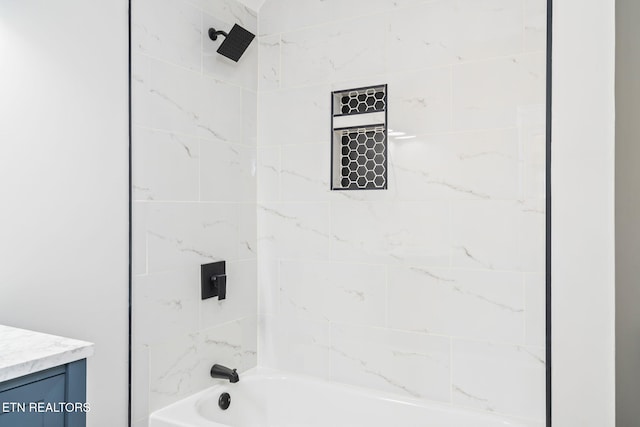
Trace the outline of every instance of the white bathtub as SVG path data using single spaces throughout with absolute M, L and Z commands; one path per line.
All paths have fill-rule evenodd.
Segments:
M 401 426 L 422 427 L 528 427 L 533 425 L 475 412 L 457 409 L 447 406 L 346 385 L 320 380 L 305 376 L 260 368 L 255 368 L 240 375 L 240 382 L 232 384 L 222 381 L 217 385 L 155 412 L 151 415 L 149 427 L 219 427 L 224 426 L 249 427 L 377 427 Z M 230 393 L 231 403 L 227 410 L 220 409 L 218 405 L 219 395 L 224 392 Z

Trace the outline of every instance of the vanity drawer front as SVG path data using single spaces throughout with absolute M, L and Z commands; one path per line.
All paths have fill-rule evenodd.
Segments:
M 65 401 L 65 374 L 60 374 L 55 376 L 26 384 L 0 392 L 0 427 L 64 427 L 65 423 L 65 416 L 63 412 L 40 412 L 30 407 L 30 403 L 37 402 L 57 404 Z M 22 404 L 26 406 L 20 407 L 13 405 L 14 411 L 10 412 L 2 413 L 3 403 L 7 404 L 11 403 Z

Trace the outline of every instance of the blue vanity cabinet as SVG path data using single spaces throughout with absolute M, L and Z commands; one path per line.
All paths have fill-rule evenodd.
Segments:
M 0 427 L 86 427 L 86 415 L 83 410 L 75 411 L 69 411 L 64 409 L 71 409 L 69 404 L 82 404 L 86 402 L 86 359 L 63 365 L 0 383 Z

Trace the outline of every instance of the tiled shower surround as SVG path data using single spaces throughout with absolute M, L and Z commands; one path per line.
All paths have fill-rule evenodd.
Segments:
M 529 420 L 533 426 L 543 425 L 545 401 L 544 304 L 545 168 L 545 0 L 267 0 L 259 12 L 258 207 L 259 363 L 339 381 Z M 415 138 L 388 139 L 388 190 L 330 192 L 330 92 L 388 83 L 388 124 L 390 135 Z
M 256 140 L 257 70 L 258 44 L 251 45 L 238 65 L 215 53 L 219 43 L 208 40 L 207 29 L 211 27 L 229 30 L 235 22 L 256 33 L 257 15 L 234 1 L 134 0 L 132 30 L 133 78 L 133 193 L 134 197 L 133 268 L 133 417 L 136 427 L 145 425 L 149 413 L 213 384 L 208 371 L 215 362 L 245 370 L 255 365 L 257 359 Z M 200 264 L 225 259 L 229 281 L 226 301 L 200 300 Z
M 523 419 L 535 427 L 543 426 L 545 391 L 544 333 L 545 139 L 545 0 L 267 0 L 257 14 L 232 0 L 134 0 L 133 22 L 134 198 L 134 418 L 143 426 L 148 413 L 212 384 L 207 372 L 214 362 L 244 369 L 259 364 Z M 388 84 L 388 190 L 331 192 L 331 91 Z M 237 65 L 214 53 L 218 45 L 205 36 L 210 25 L 229 30 L 235 21 L 258 35 Z M 227 259 L 228 279 L 227 301 L 199 300 L 199 264 Z

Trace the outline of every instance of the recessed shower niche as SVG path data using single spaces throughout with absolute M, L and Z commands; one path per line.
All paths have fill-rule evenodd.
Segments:
M 332 167 L 331 190 L 362 190 L 387 189 L 387 84 L 367 87 L 336 91 L 332 92 Z

